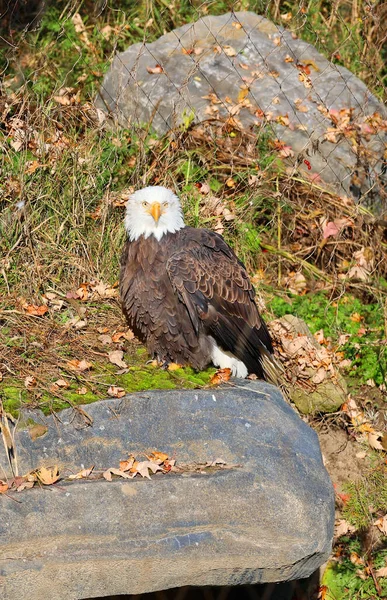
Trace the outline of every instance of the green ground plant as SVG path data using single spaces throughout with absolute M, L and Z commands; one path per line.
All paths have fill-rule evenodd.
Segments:
M 387 593 L 387 583 L 385 578 L 379 578 L 379 586 L 382 595 L 379 595 L 372 577 L 367 577 L 362 579 L 359 575 L 364 567 L 364 561 L 360 560 L 360 564 L 354 560 L 354 553 L 359 557 L 362 553 L 362 543 L 359 537 L 352 538 L 342 538 L 342 544 L 345 545 L 344 555 L 336 562 L 331 562 L 326 569 L 322 581 L 322 585 L 326 586 L 327 590 L 325 596 L 325 600 L 370 600 L 374 598 L 384 598 Z M 373 564 L 373 568 L 377 569 L 385 567 L 387 555 L 387 550 L 381 550 L 374 555 Z

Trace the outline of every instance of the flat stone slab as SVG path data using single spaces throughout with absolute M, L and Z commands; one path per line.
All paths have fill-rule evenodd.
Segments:
M 177 463 L 201 463 L 219 458 L 240 467 L 207 474 L 154 474 L 151 479 L 78 481 L 66 482 L 0 497 L 0 597 L 4 600 L 43 600 L 72 600 L 123 594 L 135 594 L 189 585 L 232 585 L 290 580 L 309 577 L 330 555 L 334 520 L 334 496 L 331 481 L 323 465 L 317 436 L 286 403 L 277 388 L 263 382 L 239 382 L 234 386 L 207 390 L 151 391 L 99 402 L 82 407 L 93 420 L 93 425 L 86 427 L 84 417 L 70 408 L 48 418 L 39 412 L 24 414 L 49 427 L 46 434 L 32 442 L 28 429 L 19 431 L 16 438 L 20 471 L 24 473 L 39 466 L 58 464 L 63 475 L 94 465 L 96 469 L 115 467 L 130 453 L 138 454 L 156 449 L 176 458 Z M 7 461 L 1 447 L 0 464 L 4 467 Z
M 215 16 L 208 16 L 169 32 L 154 42 L 134 44 L 116 55 L 104 79 L 95 105 L 114 117 L 122 126 L 143 125 L 151 126 L 159 135 L 189 122 L 200 123 L 209 119 L 230 118 L 259 135 L 263 123 L 273 140 L 277 138 L 288 148 L 288 159 L 307 176 L 316 174 L 340 194 L 351 195 L 379 211 L 387 208 L 381 192 L 386 182 L 384 151 L 387 140 L 386 108 L 371 93 L 363 82 L 345 68 L 329 61 L 310 44 L 294 36 L 292 32 L 252 12 L 238 12 Z

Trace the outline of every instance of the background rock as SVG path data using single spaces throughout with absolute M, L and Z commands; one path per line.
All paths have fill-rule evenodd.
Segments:
M 384 208 L 379 194 L 385 174 L 386 128 L 386 110 L 358 78 L 345 68 L 330 62 L 311 45 L 297 38 L 289 31 L 252 12 L 239 12 L 203 18 L 174 30 L 150 44 L 135 44 L 116 56 L 103 82 L 97 102 L 98 107 L 113 114 L 121 125 L 136 124 L 149 124 L 160 134 L 180 125 L 186 126 L 192 121 L 196 123 L 212 118 L 230 118 L 248 128 L 267 123 L 272 138 L 278 138 L 288 151 L 293 164 L 304 170 L 306 176 L 317 175 L 325 182 L 331 184 L 339 194 L 351 194 L 379 210 Z M 309 162 L 310 172 L 304 160 Z
M 61 482 L 51 487 L 34 488 L 9 497 L 1 495 L 0 592 L 3 600 L 18 598 L 68 600 L 123 594 L 134 594 L 187 585 L 227 585 L 288 580 L 307 577 L 329 557 L 333 532 L 334 500 L 332 485 L 322 462 L 317 436 L 284 401 L 277 388 L 261 382 L 239 383 L 224 389 L 139 393 L 116 400 L 109 400 L 82 407 L 94 421 L 91 428 L 79 412 L 67 410 L 48 418 L 34 412 L 23 415 L 47 426 L 48 432 L 32 441 L 27 429 L 16 435 L 22 473 L 41 465 L 58 464 L 63 476 L 94 464 L 96 469 L 115 466 L 130 452 L 137 454 L 157 448 L 175 457 L 179 463 L 205 462 L 220 458 L 240 467 L 207 475 L 153 475 L 152 480 L 92 481 Z M 1 448 L 0 463 L 5 466 L 4 452 Z

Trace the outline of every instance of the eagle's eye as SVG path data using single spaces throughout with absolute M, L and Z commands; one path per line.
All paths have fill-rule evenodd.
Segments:
M 145 201 L 143 201 L 142 204 L 142 206 L 146 207 L 149 206 L 149 202 Z
M 164 208 L 168 207 L 168 204 L 170 204 L 166 201 L 165 200 L 162 204 L 162 205 Z

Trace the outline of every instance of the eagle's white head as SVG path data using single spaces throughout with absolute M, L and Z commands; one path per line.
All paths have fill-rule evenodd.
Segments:
M 185 226 L 181 205 L 178 197 L 170 190 L 161 186 L 149 186 L 135 192 L 129 199 L 126 206 L 125 228 L 131 241 L 137 240 L 142 234 L 146 239 L 152 234 L 159 241 L 163 235 L 169 232 L 174 233 Z

